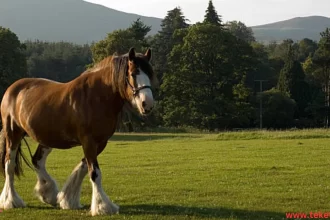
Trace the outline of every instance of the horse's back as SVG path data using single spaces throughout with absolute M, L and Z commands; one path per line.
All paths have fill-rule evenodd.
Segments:
M 65 114 L 65 110 L 62 106 L 65 99 L 66 84 L 59 83 L 51 80 L 36 78 L 25 78 L 17 81 L 8 88 L 3 97 L 1 104 L 1 115 L 3 120 L 9 124 L 15 124 L 31 136 L 35 136 L 38 131 L 42 130 L 52 132 L 52 125 L 60 122 L 56 121 L 60 116 Z M 39 123 L 42 121 L 48 123 Z
M 52 95 L 58 91 L 63 91 L 63 84 L 53 81 L 45 79 L 39 78 L 25 78 L 18 80 L 8 87 L 3 97 L 1 104 L 1 111 L 3 114 L 7 110 L 13 110 L 12 108 L 19 106 L 23 102 L 27 101 L 28 102 L 36 102 L 36 101 Z
M 46 89 L 50 87 L 53 87 L 63 85 L 63 84 L 58 82 L 46 79 L 40 78 L 23 78 L 16 81 L 11 85 L 9 86 L 4 95 L 4 97 L 7 96 L 16 96 L 20 93 L 27 91 L 30 89 L 34 89 L 41 90 Z

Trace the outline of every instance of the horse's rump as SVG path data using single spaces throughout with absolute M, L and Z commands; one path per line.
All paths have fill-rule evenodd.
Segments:
M 9 87 L 3 98 L 1 108 L 2 116 L 7 124 L 15 124 L 36 140 L 43 140 L 47 142 L 52 142 L 57 141 L 61 144 L 76 142 L 67 131 L 70 130 L 70 123 L 74 118 L 74 114 L 70 114 L 69 110 L 70 104 L 68 97 L 71 97 L 67 90 L 68 85 L 48 80 L 27 78 L 19 80 Z

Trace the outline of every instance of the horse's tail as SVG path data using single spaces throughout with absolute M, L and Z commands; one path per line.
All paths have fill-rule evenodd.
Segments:
M 17 152 L 15 159 L 15 164 L 16 162 L 15 169 L 15 174 L 18 178 L 19 177 L 23 174 L 22 160 L 21 159 L 32 169 L 34 168 L 27 158 L 23 152 L 21 146 L 21 142 L 18 147 Z M 5 138 L 4 131 L 5 130 L 1 129 L 0 134 L 0 170 L 5 177 L 5 166 L 6 148 L 6 142 Z M 24 140 L 28 148 L 31 157 L 32 159 L 32 156 L 30 148 L 24 137 Z
M 22 158 L 25 163 L 25 164 L 33 170 L 35 170 L 34 169 L 31 163 L 27 158 L 25 154 L 23 152 L 21 146 L 21 142 L 18 147 L 18 148 L 15 160 L 16 165 L 15 168 L 15 174 L 18 178 L 19 177 L 23 174 L 22 160 L 21 160 Z M 32 161 L 32 154 L 30 148 L 30 147 L 27 142 L 24 136 L 23 138 L 28 149 Z
M 1 128 L 0 135 L 0 170 L 5 177 L 5 164 L 6 148 L 6 142 L 4 134 L 4 130 L 2 129 Z

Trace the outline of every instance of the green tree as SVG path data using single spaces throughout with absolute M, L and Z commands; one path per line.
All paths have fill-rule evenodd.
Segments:
M 158 76 L 161 81 L 163 76 L 163 75 L 167 70 L 167 58 L 174 46 L 176 44 L 180 43 L 185 35 L 186 32 L 180 30 L 186 29 L 189 25 L 187 24 L 187 20 L 183 14 L 180 8 L 177 7 L 172 10 L 168 11 L 167 16 L 162 20 L 161 27 L 162 29 L 149 41 L 153 49 L 153 57 L 152 61 L 154 69 Z M 175 31 L 179 31 L 175 36 L 174 35 Z
M 161 26 L 161 30 L 154 36 L 149 38 L 148 41 L 153 49 L 153 57 L 151 61 L 153 66 L 153 68 L 161 82 L 162 83 L 164 73 L 168 71 L 168 57 L 171 51 L 175 45 L 180 44 L 183 40 L 184 36 L 186 36 L 188 27 L 187 20 L 183 14 L 181 8 L 177 7 L 172 10 L 168 11 L 166 17 L 162 21 Z M 163 124 L 161 110 L 160 105 L 156 105 L 155 109 L 154 109 L 152 114 L 149 118 L 151 123 L 155 125 L 159 125 Z M 162 100 L 162 97 L 158 90 L 154 92 L 155 100 Z
M 132 23 L 130 27 L 126 29 L 122 29 L 114 31 L 108 34 L 106 38 L 92 45 L 92 54 L 94 63 L 96 63 L 108 56 L 111 56 L 115 54 L 122 54 L 126 53 L 129 49 L 134 46 L 137 51 L 144 51 L 149 45 L 146 40 L 146 36 L 151 29 L 151 27 L 146 25 L 139 19 L 138 19 Z
M 247 77 L 246 81 L 249 88 L 253 89 L 255 92 L 259 92 L 259 82 L 254 81 L 256 80 L 265 80 L 267 81 L 263 83 L 263 89 L 266 90 L 273 88 L 277 83 L 277 73 L 275 69 L 273 68 L 273 64 L 271 60 L 269 59 L 268 55 L 267 48 L 264 44 L 256 42 L 252 42 L 251 45 L 253 49 L 254 60 L 254 62 L 250 64 L 255 67 L 252 70 L 247 73 Z
M 133 38 L 132 34 L 129 30 L 125 29 L 127 30 L 117 30 L 110 33 L 109 33 L 105 39 L 93 44 L 91 49 L 92 51 L 93 62 L 96 63 L 102 60 L 106 57 L 111 56 L 115 54 L 120 54 L 127 53 L 130 47 L 134 46 L 138 51 L 140 51 L 142 46 L 137 40 Z
M 282 94 L 284 93 L 275 89 L 271 89 L 262 93 L 262 94 L 258 96 L 258 99 L 262 98 L 263 106 L 263 127 L 274 128 L 288 128 L 294 126 L 294 115 L 296 107 L 296 104 L 294 100 L 290 98 L 287 94 Z
M 325 84 L 324 80 L 326 80 L 322 70 L 318 65 L 316 65 L 313 59 L 314 55 L 310 54 L 306 59 L 303 64 L 303 68 L 306 75 L 306 80 L 310 88 L 308 92 L 309 96 L 309 101 L 308 105 L 306 109 L 306 113 L 313 127 L 318 127 L 326 125 L 327 117 L 327 111 L 328 107 L 326 105 Z
M 27 68 L 25 54 L 24 56 L 25 45 L 20 42 L 16 34 L 11 31 L 7 28 L 0 27 L 0 93 L 1 97 L 9 85 L 20 78 L 25 77 L 27 72 Z
M 293 67 L 294 60 L 292 48 L 293 47 L 289 46 L 286 56 L 286 58 L 284 66 L 280 73 L 277 86 L 277 89 L 284 94 L 290 95 L 290 85 L 292 78 L 292 73 L 291 71 Z
M 273 55 L 277 46 L 278 45 L 276 41 L 270 41 L 266 48 L 269 56 L 272 56 L 272 53 Z
M 296 101 L 297 105 L 297 109 L 296 116 L 298 118 L 304 116 L 304 111 L 307 106 L 308 102 L 308 85 L 305 81 L 305 74 L 301 65 L 300 62 L 295 59 L 293 52 L 292 46 L 290 44 L 288 50 L 286 57 L 284 66 L 280 73 L 277 87 L 279 91 L 287 95 Z
M 255 42 L 254 34 L 253 33 L 252 28 L 248 27 L 243 23 L 239 21 L 230 21 L 232 22 L 227 22 L 225 26 L 228 31 L 239 39 L 240 39 L 249 43 L 254 42 Z
M 247 126 L 249 123 L 249 118 L 251 111 L 251 107 L 247 101 L 251 91 L 245 85 L 245 77 L 251 63 L 249 57 L 252 52 L 252 47 L 239 41 L 230 33 L 221 31 L 221 27 L 206 23 L 195 25 L 189 28 L 188 32 L 182 43 L 175 46 L 174 47 L 169 57 L 169 70 L 164 76 L 164 81 L 161 89 L 164 99 L 161 103 L 163 119 L 166 126 L 181 126 L 179 125 L 191 126 L 213 130 L 216 129 L 237 126 Z
M 62 82 L 67 82 L 80 75 L 86 69 L 86 65 L 90 64 L 92 61 L 91 53 L 89 45 L 77 45 L 67 42 L 54 42 L 32 41 L 25 41 L 26 49 L 25 53 L 27 60 L 27 72 L 30 77 L 38 77 L 45 78 Z
M 143 23 L 140 19 L 139 17 L 137 20 L 132 23 L 129 29 L 130 32 L 131 30 L 134 39 L 135 39 L 139 41 L 143 41 L 141 42 L 146 43 L 146 35 L 150 32 L 151 28 L 151 26 L 148 26 Z
M 318 48 L 315 53 L 313 57 L 313 62 L 317 67 L 317 69 L 314 74 L 319 79 L 325 94 L 325 103 L 326 113 L 324 121 L 326 127 L 329 127 L 330 109 L 330 30 L 328 27 L 324 32 L 320 33 L 321 37 L 321 38 L 318 44 Z
M 272 43 L 273 44 L 269 45 L 270 49 L 269 52 L 269 57 L 272 59 L 286 59 L 284 58 L 288 55 L 287 54 L 289 47 L 291 47 L 292 53 L 295 58 L 297 58 L 298 54 L 298 45 L 295 43 L 294 43 L 292 39 L 285 39 L 287 40 L 283 40 L 280 44 Z
M 305 77 L 305 74 L 300 63 L 296 60 L 294 56 L 292 47 L 290 46 L 289 46 L 284 65 L 283 69 L 281 70 L 278 82 L 278 87 L 279 91 L 292 95 L 296 93 L 295 91 L 296 87 L 295 87 L 298 81 L 303 81 Z
M 213 4 L 212 0 L 209 0 L 208 6 L 206 12 L 205 10 L 204 23 L 207 23 L 219 26 L 223 26 L 221 18 L 221 16 L 219 16 Z
M 305 72 L 307 76 L 308 74 L 310 75 L 314 74 L 312 73 L 315 72 L 316 68 L 316 66 L 313 61 L 313 56 L 311 55 L 309 55 L 302 64 L 304 72 Z
M 317 48 L 317 43 L 311 39 L 305 38 L 300 41 L 299 40 L 298 47 L 298 59 L 300 62 L 304 62 L 309 56 L 313 56 Z

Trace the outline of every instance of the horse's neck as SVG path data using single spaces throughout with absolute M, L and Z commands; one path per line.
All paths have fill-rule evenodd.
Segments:
M 121 96 L 119 92 L 113 90 L 113 83 L 109 77 L 105 74 L 103 74 L 100 72 L 89 72 L 83 74 L 77 78 L 77 84 L 78 88 L 89 91 L 85 94 L 95 98 L 101 99 L 101 100 L 106 107 L 113 106 L 115 106 L 111 103 L 115 103 L 116 108 L 119 108 L 118 111 L 121 111 L 121 107 L 122 108 L 125 101 Z

